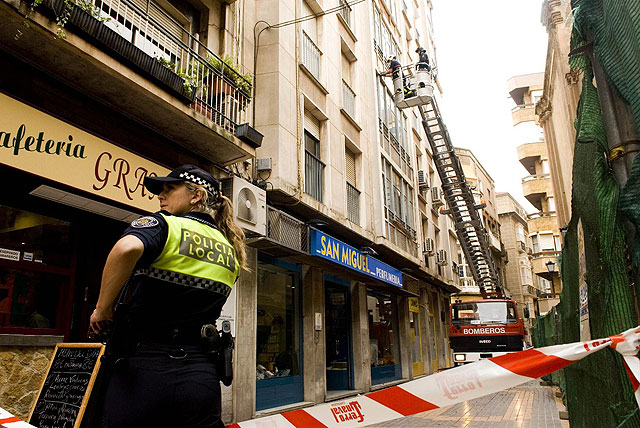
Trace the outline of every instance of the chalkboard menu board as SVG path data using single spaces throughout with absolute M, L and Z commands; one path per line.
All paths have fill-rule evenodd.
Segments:
M 74 343 L 62 344 L 57 345 L 44 378 L 39 392 L 29 418 L 29 423 L 39 428 L 74 428 L 79 427 L 100 365 L 100 358 L 104 351 L 104 345 L 97 343 Z

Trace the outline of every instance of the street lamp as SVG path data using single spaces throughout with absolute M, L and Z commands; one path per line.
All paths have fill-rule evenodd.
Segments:
M 554 274 L 555 270 L 555 264 L 553 261 L 549 260 L 545 265 L 550 275 L 552 294 L 555 296 Z
M 549 260 L 545 265 L 546 265 L 548 272 L 552 274 L 555 270 L 555 264 L 553 261 Z

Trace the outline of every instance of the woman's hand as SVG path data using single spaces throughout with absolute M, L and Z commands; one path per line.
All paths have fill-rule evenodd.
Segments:
M 96 307 L 92 314 L 90 318 L 90 328 L 92 332 L 96 335 L 101 334 L 107 334 L 110 326 L 113 320 L 113 309 L 101 309 Z

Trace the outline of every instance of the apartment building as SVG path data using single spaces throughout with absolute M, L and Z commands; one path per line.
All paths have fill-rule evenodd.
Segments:
M 227 177 L 226 166 L 253 158 L 260 138 L 250 137 L 251 79 L 237 65 L 237 46 L 241 43 L 231 24 L 239 8 L 234 2 L 104 0 L 77 6 L 73 2 L 45 1 L 30 12 L 31 1 L 0 1 L 0 60 L 3 72 L 0 81 L 0 133 L 4 141 L 0 155 L 0 175 L 6 184 L 0 203 L 0 278 L 0 352 L 3 362 L 3 380 L 0 390 L 1 406 L 26 419 L 55 343 L 86 341 L 89 316 L 96 303 L 105 256 L 128 224 L 142 214 L 159 210 L 157 199 L 143 189 L 144 176 L 162 175 L 181 164 L 197 164 L 210 170 L 216 177 Z
M 570 48 L 571 27 L 564 24 L 571 16 L 571 4 L 570 0 L 553 1 L 545 0 L 542 5 L 542 25 L 546 28 L 549 38 L 542 93 L 542 97 L 536 102 L 535 111 L 540 125 L 543 129 L 549 158 L 551 179 L 553 185 L 558 223 L 560 227 L 566 226 L 571 218 L 572 164 L 576 134 L 574 123 L 582 86 L 579 74 L 571 70 L 567 60 Z
M 487 234 L 488 241 L 496 270 L 501 282 L 505 285 L 505 265 L 508 259 L 501 238 L 501 232 L 496 200 L 496 194 L 494 181 L 476 157 L 470 150 L 457 147 L 455 151 L 460 160 L 465 177 L 472 191 L 476 205 L 486 204 L 479 212 L 480 216 Z M 470 268 L 467 264 L 460 248 L 456 253 L 459 266 L 461 282 L 461 290 L 456 299 L 466 300 L 479 298 L 480 290 L 473 279 Z
M 526 332 L 525 341 L 531 345 L 531 331 L 534 326 L 536 317 L 539 313 L 538 304 L 538 298 L 542 292 L 534 285 L 531 260 L 533 254 L 527 221 L 528 215 L 522 206 L 508 193 L 497 193 L 496 200 L 502 240 L 509 262 L 505 267 L 505 285 L 511 296 L 517 303 L 519 316 L 523 319 Z
M 2 152 L 0 173 L 11 185 L 0 203 L 7 220 L 2 231 L 2 289 L 12 290 L 0 305 L 0 350 L 22 356 L 14 361 L 32 361 L 26 381 L 23 368 L 16 364 L 10 375 L 20 377 L 21 391 L 0 386 L 0 402 L 18 416 L 26 417 L 55 342 L 86 340 L 88 318 L 97 298 L 100 274 L 108 251 L 130 219 L 157 210 L 157 202 L 141 186 L 144 175 L 162 175 L 181 163 L 193 163 L 207 168 L 224 181 L 224 190 L 236 202 L 236 219 L 246 230 L 250 271 L 242 274 L 222 314 L 233 322 L 236 344 L 233 385 L 223 389 L 223 417 L 227 423 L 370 391 L 450 366 L 447 323 L 449 298 L 460 282 L 454 229 L 449 218 L 438 213 L 443 198 L 426 138 L 415 112 L 394 107 L 391 79 L 375 75 L 386 70 L 386 57 L 394 53 L 404 65 L 411 63 L 420 44 L 436 63 L 430 0 L 331 1 L 321 0 L 280 1 L 154 0 L 100 0 L 73 8 L 63 29 L 55 23 L 62 0 L 47 0 L 31 14 L 29 29 L 23 25 L 26 2 L 0 0 L 0 59 L 4 68 L 0 98 L 5 114 L 0 131 L 18 143 Z M 29 327 L 27 297 L 34 299 L 50 326 Z
M 238 290 L 238 361 L 233 395 L 234 420 L 242 420 L 304 405 L 346 397 L 433 372 L 450 364 L 447 327 L 449 295 L 457 290 L 452 255 L 457 252 L 451 223 L 437 212 L 443 197 L 431 198 L 439 184 L 426 139 L 415 112 L 394 106 L 392 79 L 375 74 L 387 70 L 387 56 L 394 54 L 405 66 L 415 60 L 415 48 L 423 45 L 436 62 L 429 0 L 356 2 L 311 0 L 295 2 L 263 1 L 245 28 L 256 26 L 255 128 L 264 135 L 263 145 L 256 150 L 257 181 L 265 185 L 268 203 L 266 236 L 252 240 L 257 252 L 254 285 Z
M 542 98 L 543 72 L 512 77 L 507 83 L 509 94 L 516 105 L 512 110 L 512 117 L 519 161 L 527 171 L 529 175 L 522 179 L 523 194 L 537 211 L 528 215 L 529 236 L 532 242 L 532 263 L 534 275 L 534 287 L 542 291 L 539 301 L 540 314 L 544 314 L 559 301 L 558 296 L 562 289 L 559 273 L 558 259 L 561 249 L 561 238 L 558 222 L 547 146 L 535 112 L 535 105 Z

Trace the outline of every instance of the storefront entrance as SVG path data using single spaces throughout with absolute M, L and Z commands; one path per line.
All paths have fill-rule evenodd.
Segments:
M 412 297 L 408 299 L 409 305 L 409 314 L 411 343 L 411 351 L 413 367 L 413 376 L 424 375 L 424 365 L 422 347 L 422 335 L 420 311 L 418 300 L 418 298 Z
M 396 296 L 375 290 L 367 289 L 367 304 L 369 319 L 370 351 L 371 355 L 371 381 L 373 385 L 380 384 L 396 380 L 401 378 L 401 368 L 398 335 L 397 306 Z
M 276 259 L 260 254 L 258 260 L 257 309 L 257 350 L 256 373 L 256 411 L 303 401 L 303 382 L 301 352 L 300 288 L 299 283 L 300 272 L 298 266 L 282 262 Z
M 326 390 L 335 392 L 353 389 L 353 369 L 351 337 L 351 308 L 348 282 L 343 282 L 336 279 L 332 280 L 325 279 L 325 313 L 326 335 Z

